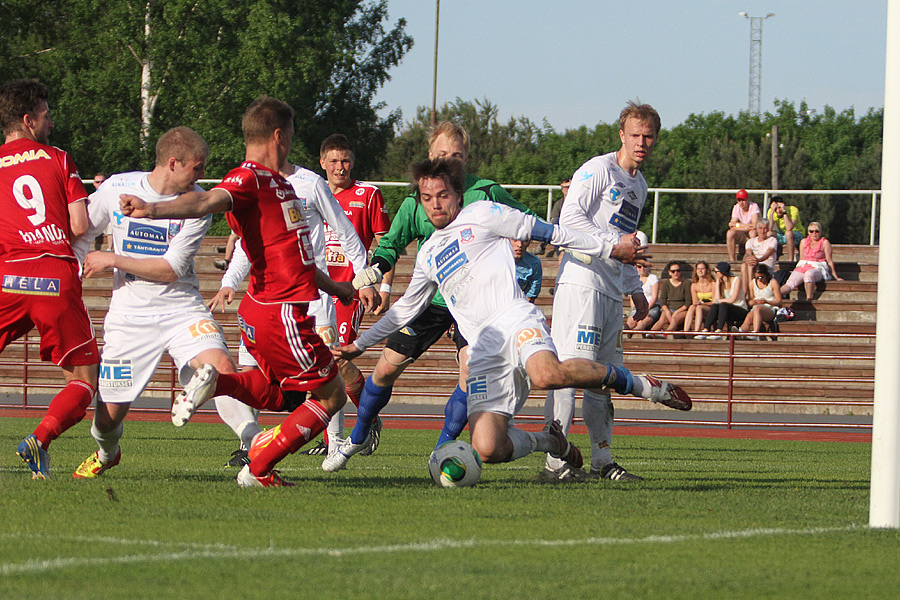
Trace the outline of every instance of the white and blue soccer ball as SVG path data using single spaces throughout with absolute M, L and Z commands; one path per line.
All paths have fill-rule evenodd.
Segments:
M 471 445 L 463 441 L 456 440 L 443 443 L 431 453 L 428 464 L 429 471 L 434 482 L 441 487 L 465 487 L 474 485 L 479 479 L 482 471 L 482 462 L 478 454 Z

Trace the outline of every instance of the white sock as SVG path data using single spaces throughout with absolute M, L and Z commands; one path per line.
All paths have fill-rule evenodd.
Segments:
M 242 448 L 248 449 L 253 437 L 261 431 L 258 421 L 258 411 L 231 397 L 222 395 L 215 397 L 216 409 L 222 421 L 231 428 L 241 441 Z
M 102 463 L 107 463 L 114 459 L 118 451 L 119 443 L 124 431 L 124 423 L 121 423 L 110 432 L 102 433 L 97 429 L 95 421 L 93 422 L 90 431 L 92 436 L 97 442 L 99 447 L 98 456 Z
M 575 396 L 576 390 L 573 388 L 563 388 L 565 389 L 552 390 L 548 392 L 545 404 L 545 422 L 549 423 L 557 419 L 560 423 L 563 433 L 568 434 L 574 414 L 575 404 Z M 552 470 L 557 470 L 567 463 L 559 459 L 555 458 L 547 454 L 546 459 L 546 467 Z M 555 451 L 555 444 L 551 449 Z
M 598 469 L 612 461 L 610 448 L 612 436 L 614 409 L 609 393 L 598 393 L 585 389 L 582 409 L 584 421 L 588 428 L 591 445 L 591 465 L 593 469 Z
M 546 434 L 535 434 L 510 426 L 507 430 L 507 434 L 513 446 L 513 450 L 510 461 L 519 459 L 539 449 L 539 436 L 551 437 Z
M 343 440 L 345 432 L 345 416 L 346 404 L 340 411 L 331 417 L 326 429 L 329 440 L 329 444 L 331 444 L 331 440 L 336 439 Z
M 645 398 L 649 399 L 651 396 L 651 390 L 652 388 L 648 379 L 643 375 L 634 374 L 632 379 L 633 383 L 631 394 L 637 397 Z

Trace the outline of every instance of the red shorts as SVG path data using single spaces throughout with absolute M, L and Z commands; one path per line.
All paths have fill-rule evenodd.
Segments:
M 76 262 L 47 257 L 28 261 L 0 263 L 0 351 L 36 327 L 41 337 L 40 348 L 41 359 L 62 366 L 92 365 L 99 363 L 99 354 L 94 331 L 82 297 L 82 285 Z
M 312 391 L 324 385 L 336 377 L 338 370 L 329 349 L 315 331 L 313 318 L 306 315 L 306 304 L 291 304 L 287 303 L 267 304 L 257 303 L 249 293 L 244 295 L 238 313 L 239 325 L 242 332 L 242 339 L 247 349 L 256 360 L 259 367 L 270 380 L 279 382 L 283 390 Z
M 357 339 L 361 320 L 364 313 L 364 308 L 358 298 L 354 298 L 348 306 L 335 298 L 333 298 L 336 312 L 336 322 L 339 340 L 340 345 L 348 345 Z

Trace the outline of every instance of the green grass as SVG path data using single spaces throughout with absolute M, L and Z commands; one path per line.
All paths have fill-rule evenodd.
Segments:
M 51 446 L 54 480 L 34 482 L 14 452 L 17 442 L 33 428 L 34 420 L 0 418 L 0 598 L 74 598 L 347 598 L 685 598 L 896 598 L 900 587 L 900 533 L 868 529 L 869 445 L 856 443 L 785 442 L 617 436 L 616 459 L 648 480 L 637 485 L 600 482 L 555 486 L 536 482 L 543 459 L 536 454 L 511 464 L 486 466 L 481 482 L 474 488 L 447 490 L 432 485 L 425 465 L 436 431 L 386 430 L 382 446 L 374 456 L 353 458 L 347 471 L 329 475 L 320 470 L 321 457 L 290 456 L 280 466 L 285 477 L 299 484 L 294 488 L 259 490 L 238 489 L 233 471 L 221 467 L 236 443 L 223 425 L 190 424 L 180 431 L 165 423 L 127 422 L 122 464 L 96 480 L 73 480 L 69 474 L 95 447 L 85 421 Z M 587 436 L 573 436 L 576 443 L 586 449 Z

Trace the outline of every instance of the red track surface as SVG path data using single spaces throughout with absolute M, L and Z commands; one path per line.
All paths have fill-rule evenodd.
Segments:
M 803 431 L 776 429 L 738 429 L 664 426 L 641 426 L 623 425 L 615 427 L 615 435 L 630 435 L 670 437 L 779 440 L 850 442 L 871 443 L 872 432 L 827 430 L 819 431 Z M 386 429 L 417 429 L 440 430 L 442 422 L 436 419 L 393 419 L 388 416 L 384 421 Z M 128 415 L 128 420 L 164 422 L 169 420 L 168 412 L 135 412 Z M 0 417 L 38 417 L 44 414 L 43 406 L 36 409 L 0 409 Z M 272 426 L 281 422 L 284 418 L 278 415 L 262 414 L 260 418 L 260 424 Z M 205 423 L 221 423 L 216 414 L 196 414 L 193 421 Z M 542 428 L 542 423 L 520 423 L 519 426 L 530 431 L 538 431 Z M 570 431 L 577 434 L 586 434 L 588 429 L 582 424 L 574 424 Z M 351 427 L 354 421 L 351 416 L 347 421 L 347 426 Z

